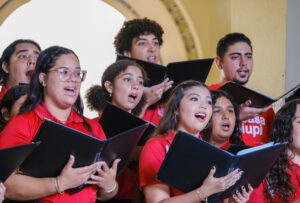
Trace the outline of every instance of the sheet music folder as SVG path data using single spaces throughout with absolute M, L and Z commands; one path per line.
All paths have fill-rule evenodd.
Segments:
M 167 77 L 174 81 L 174 87 L 180 83 L 187 80 L 193 80 L 200 81 L 204 83 L 206 80 L 212 65 L 214 58 L 200 59 L 183 61 L 175 62 L 170 63 L 166 66 L 161 65 L 141 60 L 129 57 L 122 55 L 117 55 L 117 60 L 125 59 L 134 61 L 143 67 L 147 73 L 148 77 L 151 80 L 147 86 L 152 86 L 160 83 Z
M 219 88 L 224 91 L 225 91 L 234 98 L 237 103 L 241 104 L 249 100 L 252 102 L 250 106 L 260 108 L 268 106 L 278 100 L 289 95 L 290 95 L 298 89 L 299 89 L 300 85 L 298 85 L 293 88 L 279 97 L 275 99 L 260 93 L 256 91 L 241 85 L 234 82 L 228 82 Z
M 108 138 L 112 137 L 120 133 L 125 131 L 148 123 L 149 124 L 147 128 L 138 143 L 139 147 L 140 146 L 144 145 L 147 140 L 149 139 L 156 127 L 156 125 L 152 123 L 146 121 L 142 119 L 137 117 L 130 113 L 123 110 L 112 104 L 108 102 L 103 112 L 99 121 L 99 122 Z
M 41 145 L 24 161 L 20 168 L 20 171 L 27 175 L 35 177 L 57 177 L 69 159 L 70 155 L 74 155 L 75 159 L 74 168 L 90 165 L 94 162 L 104 160 L 110 167 L 116 158 L 122 158 L 118 165 L 118 172 L 120 172 L 125 165 L 130 155 L 133 151 L 140 138 L 147 127 L 147 124 L 142 125 L 132 129 L 122 132 L 115 136 L 106 140 L 101 140 L 50 120 L 45 119 L 43 122 L 36 135 L 34 141 L 41 141 Z
M 255 189 L 259 185 L 269 170 L 271 168 L 285 148 L 285 144 L 279 143 L 270 143 L 240 151 L 236 156 L 226 151 L 224 151 L 206 142 L 184 132 L 178 132 L 164 160 L 158 173 L 157 179 L 164 183 L 165 183 L 184 192 L 188 192 L 199 187 L 208 175 L 210 170 L 214 166 L 216 166 L 216 170 L 215 177 L 222 177 L 237 168 L 241 168 L 244 172 L 240 180 L 234 185 L 223 192 L 215 194 L 209 197 L 209 202 L 216 202 L 225 198 L 232 196 L 234 192 L 244 186 L 247 188 L 248 183 L 252 185 Z M 255 162 L 255 167 L 253 167 Z
M 19 166 L 27 157 L 39 144 L 40 143 L 33 143 L 29 144 L 21 145 L 17 146 L 3 149 L 0 150 L 0 181 L 3 182 L 10 176 L 12 172 L 16 170 Z

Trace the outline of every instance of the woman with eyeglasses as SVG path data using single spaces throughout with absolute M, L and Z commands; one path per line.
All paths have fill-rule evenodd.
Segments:
M 81 70 L 80 64 L 77 56 L 73 51 L 63 47 L 53 46 L 41 52 L 36 65 L 36 71 L 31 81 L 28 97 L 22 106 L 19 114 L 11 119 L 0 135 L 0 148 L 5 148 L 32 142 L 37 131 L 43 120 L 46 118 L 101 139 L 105 139 L 105 136 L 100 125 L 95 121 L 88 119 L 83 116 L 83 108 L 81 99 L 79 95 L 81 84 L 85 77 L 86 71 Z M 105 162 L 98 162 L 85 167 L 75 168 L 71 167 L 77 157 L 71 156 L 68 162 L 57 177 L 37 178 L 24 175 L 17 172 L 10 176 L 5 182 L 6 190 L 6 198 L 14 200 L 37 202 L 76 203 L 91 203 L 96 201 L 96 197 L 102 200 L 110 199 L 118 192 L 118 186 L 115 179 L 119 160 L 115 160 L 111 168 L 108 167 Z M 71 194 L 66 190 L 75 188 L 83 184 L 88 184 L 84 189 Z

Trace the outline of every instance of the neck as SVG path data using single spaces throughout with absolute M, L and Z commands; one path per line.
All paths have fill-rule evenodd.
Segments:
M 71 112 L 72 107 L 65 108 L 61 108 L 55 105 L 50 102 L 45 100 L 45 104 L 49 112 L 56 118 L 63 123 L 66 122 Z
M 15 84 L 17 83 L 9 80 L 7 80 L 5 84 L 6 89 L 9 89 L 17 85 L 19 84 Z
M 215 146 L 220 148 L 221 147 L 227 143 L 229 139 L 227 138 L 214 139 L 212 135 L 209 141 L 209 143 L 210 143 Z
M 179 127 L 177 131 L 175 132 L 180 131 L 193 135 L 193 136 L 198 138 L 200 134 L 200 132 L 192 132 L 185 130 L 187 129 L 181 128 Z
M 294 150 L 292 161 L 297 164 L 300 165 L 300 150 Z

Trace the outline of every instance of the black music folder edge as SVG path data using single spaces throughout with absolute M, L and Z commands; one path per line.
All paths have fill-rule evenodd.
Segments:
M 252 102 L 250 106 L 260 108 L 268 106 L 282 98 L 286 97 L 287 96 L 293 95 L 294 92 L 298 92 L 296 91 L 299 90 L 300 85 L 298 85 L 293 88 L 282 95 L 275 99 L 270 97 L 251 89 L 241 85 L 234 82 L 228 82 L 219 88 L 222 90 L 226 92 L 233 97 L 238 104 L 241 104 L 249 100 Z
M 74 155 L 75 159 L 74 168 L 86 166 L 99 161 L 105 161 L 108 165 L 110 167 L 115 159 L 120 158 L 121 160 L 118 165 L 118 173 L 125 167 L 126 163 L 137 144 L 140 138 L 149 124 L 145 124 L 129 130 L 122 132 L 115 136 L 106 140 L 101 140 L 50 120 L 45 119 L 43 122 L 36 135 L 34 141 L 41 141 L 40 145 L 23 163 L 20 167 L 20 171 L 27 175 L 35 177 L 57 177 L 69 159 L 70 155 Z
M 215 177 L 222 177 L 237 168 L 241 169 L 244 172 L 240 180 L 237 181 L 236 184 L 224 191 L 210 196 L 209 198 L 209 202 L 215 202 L 230 197 L 243 186 L 247 187 L 249 183 L 254 189 L 259 185 L 285 148 L 285 143 L 268 143 L 264 145 L 243 150 L 236 155 L 230 153 L 222 150 L 206 142 L 184 132 L 178 132 L 163 162 L 158 174 L 157 179 L 164 183 L 165 183 L 184 192 L 188 192 L 199 187 L 207 176 L 212 167 L 216 165 L 216 170 Z
M 21 145 L 17 146 L 3 149 L 0 150 L 0 181 L 3 182 L 16 170 L 27 157 L 40 143 L 33 143 L 29 144 Z
M 99 121 L 99 122 L 103 129 L 107 138 L 109 138 L 119 134 L 120 133 L 128 130 L 148 123 L 149 124 L 143 135 L 138 143 L 139 146 L 143 146 L 145 143 L 151 136 L 156 127 L 156 125 L 152 123 L 146 121 L 128 112 L 127 112 L 108 102 L 103 112 Z
M 167 77 L 174 81 L 174 87 L 180 83 L 187 80 L 193 80 L 200 81 L 204 83 L 206 80 L 214 60 L 214 58 L 201 59 L 182 61 L 174 62 L 170 63 L 166 66 L 161 65 L 141 60 L 129 57 L 122 55 L 117 55 L 117 60 L 121 60 L 124 59 L 129 60 L 133 60 L 144 68 L 150 81 L 146 86 L 150 86 L 156 85 L 160 83 Z

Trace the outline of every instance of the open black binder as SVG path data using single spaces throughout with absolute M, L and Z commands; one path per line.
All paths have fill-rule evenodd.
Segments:
M 35 150 L 23 163 L 20 168 L 20 171 L 27 175 L 35 177 L 55 177 L 59 174 L 67 162 L 71 154 L 75 156 L 75 162 L 73 167 L 80 167 L 89 165 L 97 161 L 104 160 L 110 167 L 115 158 L 120 158 L 121 160 L 118 165 L 118 172 L 120 172 L 124 167 L 127 161 L 145 130 L 148 124 L 145 124 L 129 130 L 122 132 L 115 136 L 106 140 L 101 140 L 50 120 L 44 120 L 35 137 L 34 141 L 41 141 L 40 147 Z
M 157 176 L 158 180 L 167 184 L 184 192 L 188 192 L 195 189 L 200 186 L 209 173 L 212 166 L 216 166 L 216 170 L 215 177 L 222 177 L 237 168 L 239 168 L 244 171 L 241 179 L 236 182 L 236 184 L 226 190 L 226 191 L 209 196 L 209 202 L 216 202 L 225 198 L 232 196 L 234 192 L 243 186 L 247 187 L 249 183 L 255 188 L 259 185 L 267 173 L 276 161 L 285 148 L 285 144 L 279 143 L 270 143 L 240 151 L 236 156 L 226 151 L 224 151 L 206 142 L 184 132 L 178 132 L 164 160 Z
M 156 127 L 156 125 L 152 123 L 146 121 L 142 119 L 137 117 L 130 113 L 123 110 L 112 104 L 108 102 L 103 112 L 99 121 L 104 131 L 106 136 L 109 138 L 119 134 L 120 133 L 128 130 L 148 123 L 149 124 L 147 128 L 141 138 L 137 145 L 141 146 L 144 145 L 147 140 L 149 139 Z
M 234 82 L 227 82 L 227 83 L 220 87 L 220 89 L 226 92 L 233 97 L 238 104 L 241 104 L 247 101 L 247 100 L 251 100 L 251 107 L 256 107 L 258 108 L 265 107 L 277 101 L 282 98 L 289 96 L 294 95 L 293 93 L 297 93 L 297 90 L 299 93 L 299 89 L 300 85 L 298 85 L 293 88 L 287 92 L 275 99 L 260 93 L 256 91 L 241 85 Z
M 3 149 L 0 150 L 0 181 L 3 182 L 9 177 L 12 172 L 16 170 L 19 166 L 35 148 L 40 144 L 38 143 L 33 143 L 29 144 L 21 145 L 17 146 Z
M 160 83 L 167 77 L 174 81 L 174 87 L 180 83 L 187 80 L 194 80 L 198 81 L 205 82 L 211 68 L 214 58 L 200 59 L 184 61 L 174 62 L 170 63 L 166 66 L 161 65 L 141 60 L 129 57 L 122 55 L 117 55 L 117 60 L 125 59 L 134 61 L 143 67 L 147 73 L 150 83 L 146 86 L 152 86 Z

